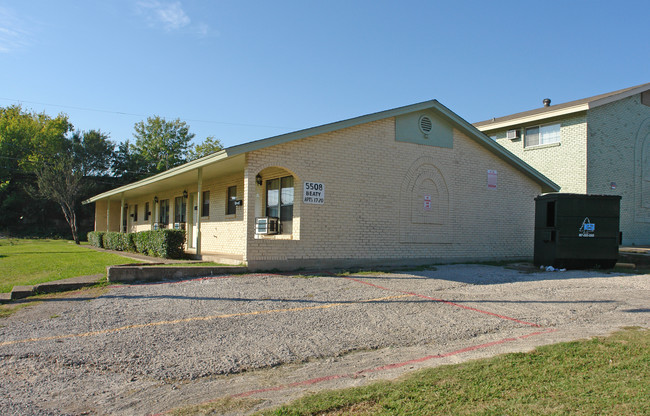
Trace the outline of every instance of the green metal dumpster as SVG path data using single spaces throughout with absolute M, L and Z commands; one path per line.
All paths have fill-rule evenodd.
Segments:
M 535 200 L 535 222 L 534 263 L 538 266 L 552 266 L 556 268 L 590 268 L 594 267 L 613 268 L 618 259 L 618 249 L 621 237 L 619 227 L 621 195 L 595 195 L 560 193 L 550 193 L 538 196 Z

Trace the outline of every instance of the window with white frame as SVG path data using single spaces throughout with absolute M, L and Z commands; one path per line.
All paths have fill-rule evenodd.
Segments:
M 525 147 L 529 147 L 554 143 L 558 143 L 561 141 L 560 124 L 552 124 L 548 125 L 529 127 L 525 129 L 525 137 L 524 139 Z
M 174 216 L 174 223 L 182 223 L 186 222 L 186 199 L 183 197 L 175 197 Z
M 205 217 L 211 215 L 209 214 L 210 210 L 210 191 L 203 191 L 202 194 L 202 201 L 201 216 Z
M 159 202 L 159 222 L 161 226 L 166 226 L 169 222 L 169 216 L 170 212 L 169 199 L 164 199 Z
M 291 233 L 291 224 L 293 217 L 294 189 L 294 179 L 291 175 L 286 177 L 271 179 L 266 181 L 266 215 L 270 217 L 275 217 L 279 218 L 282 225 L 282 233 Z

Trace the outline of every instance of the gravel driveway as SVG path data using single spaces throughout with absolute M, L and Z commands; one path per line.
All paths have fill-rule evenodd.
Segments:
M 471 265 L 453 265 L 425 271 L 341 277 L 329 276 L 308 277 L 265 274 L 238 275 L 157 284 L 113 286 L 96 298 L 85 292 L 44 302 L 0 321 L 0 376 L 2 383 L 0 414 L 148 414 L 228 396 L 262 398 L 261 407 L 274 405 L 314 389 L 356 385 L 379 378 L 391 378 L 410 370 L 504 352 L 528 349 L 535 345 L 607 333 L 624 325 L 650 326 L 650 276 L 578 271 L 547 273 L 534 270 Z

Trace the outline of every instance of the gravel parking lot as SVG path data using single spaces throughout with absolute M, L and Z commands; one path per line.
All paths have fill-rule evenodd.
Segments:
M 474 265 L 452 265 L 424 271 L 368 275 L 311 277 L 268 274 L 237 275 L 157 284 L 113 286 L 98 296 L 88 291 L 46 301 L 0 321 L 0 375 L 3 393 L 0 399 L 0 414 L 149 414 L 229 396 L 263 398 L 257 408 L 275 405 L 315 389 L 356 385 L 380 378 L 392 378 L 412 369 L 449 363 L 509 351 L 527 350 L 536 345 L 608 333 L 624 325 L 650 326 L 650 276 L 580 271 L 548 273 L 530 269 Z

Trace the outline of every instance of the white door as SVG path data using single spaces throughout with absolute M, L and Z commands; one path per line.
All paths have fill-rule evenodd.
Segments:
M 191 226 L 189 232 L 188 240 L 190 243 L 190 248 L 197 248 L 198 228 L 198 224 L 199 208 L 197 202 L 197 193 L 190 193 L 190 213 L 191 219 L 190 217 Z

